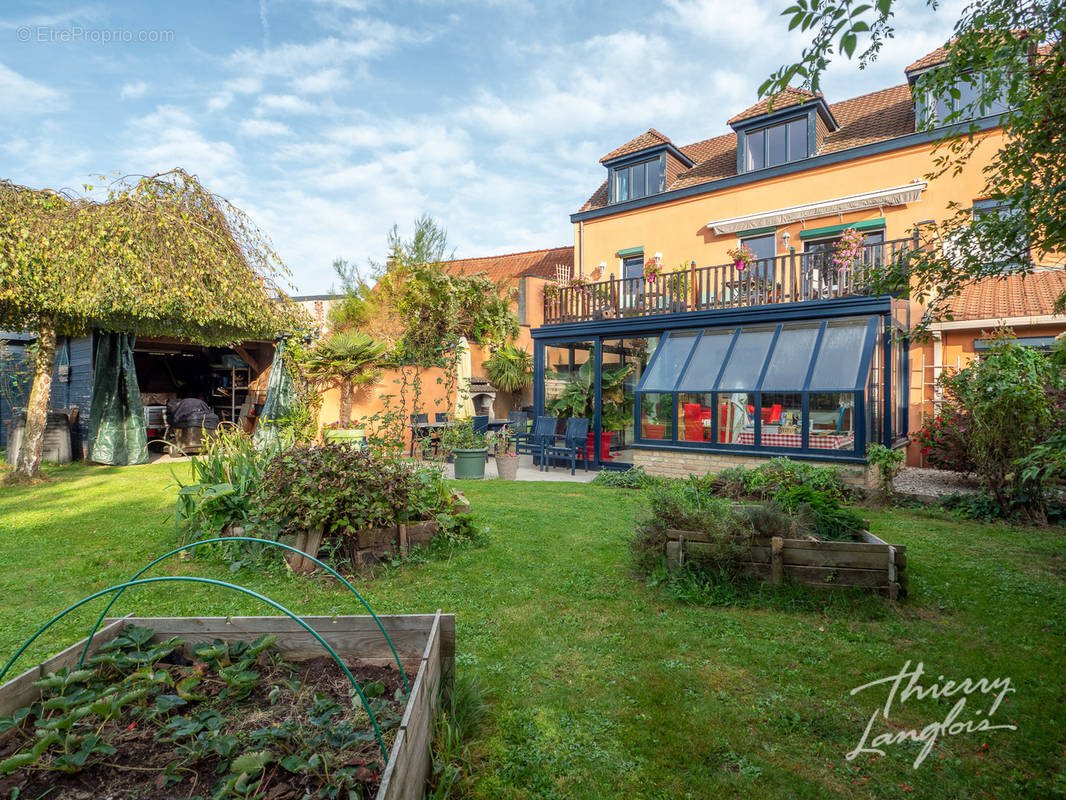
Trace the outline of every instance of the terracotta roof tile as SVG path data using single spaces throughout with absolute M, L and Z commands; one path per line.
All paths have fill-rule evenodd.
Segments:
M 604 156 L 600 159 L 600 163 L 616 158 L 640 151 L 648 148 L 666 144 L 672 144 L 670 139 L 653 128 L 651 129 Z
M 483 272 L 492 280 L 498 283 L 508 283 L 524 276 L 555 278 L 557 265 L 573 266 L 574 250 L 572 246 L 559 247 L 494 256 L 452 260 L 444 263 L 444 268 L 453 273 L 472 275 Z
M 735 134 L 728 134 L 699 142 L 682 148 L 683 152 L 696 163 L 695 167 L 680 174 L 675 184 L 667 188 L 674 189 L 716 180 L 736 174 L 737 146 Z
M 945 45 L 920 58 L 908 66 L 905 71 L 908 75 L 921 70 L 944 63 L 947 60 L 949 49 L 955 40 L 953 39 Z M 1037 51 L 1039 55 L 1045 55 L 1049 54 L 1051 50 L 1051 46 L 1047 44 L 1038 45 Z M 1020 38 L 1025 35 L 1024 31 L 1018 30 L 1014 34 Z M 998 34 L 993 37 L 999 38 Z
M 772 110 L 776 111 L 816 99 L 823 96 L 803 89 L 789 87 L 768 98 L 764 98 L 752 106 L 736 115 L 727 121 L 729 125 L 767 113 L 772 103 Z
M 949 46 L 945 45 L 920 58 L 907 67 L 904 72 L 909 73 L 923 69 L 942 63 L 947 59 L 948 47 Z
M 1066 289 L 1066 270 L 1053 269 L 1030 273 L 987 278 L 972 283 L 964 287 L 960 294 L 950 300 L 947 309 L 954 321 L 1001 319 L 1021 317 L 1044 316 L 1053 314 L 1055 301 Z
M 830 133 L 822 144 L 819 153 L 835 152 L 915 132 L 915 120 L 912 96 L 908 83 L 833 104 L 830 108 L 838 124 L 837 130 Z
M 819 154 L 830 153 L 905 135 L 915 132 L 915 120 L 912 100 L 908 83 L 828 105 L 839 127 L 827 136 L 819 150 Z M 711 182 L 737 174 L 736 164 L 737 134 L 730 133 L 678 148 L 695 163 L 694 167 L 678 174 L 676 180 L 666 187 L 668 191 Z M 583 206 L 581 211 L 606 207 L 608 203 L 607 186 L 605 181 Z M 639 137 L 613 153 L 612 157 L 639 141 Z

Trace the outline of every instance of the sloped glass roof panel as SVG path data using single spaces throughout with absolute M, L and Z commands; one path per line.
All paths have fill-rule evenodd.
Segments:
M 645 374 L 639 390 L 657 392 L 672 392 L 695 342 L 699 331 L 670 332 L 661 345 Z
M 712 391 L 731 342 L 736 332 L 735 328 L 706 330 L 696 345 L 693 355 L 678 386 L 678 391 L 687 392 L 695 392 Z
M 748 390 L 753 391 L 757 385 L 777 326 L 743 327 L 738 334 L 736 342 L 722 376 L 718 389 L 728 391 Z
M 810 391 L 853 391 L 864 384 L 870 363 L 861 363 L 863 352 L 867 350 L 868 340 L 876 336 L 876 326 L 869 326 L 869 318 L 851 318 L 828 321 L 816 361 L 809 387 Z
M 764 391 L 803 390 L 817 339 L 820 323 L 784 324 L 776 341 L 761 388 Z

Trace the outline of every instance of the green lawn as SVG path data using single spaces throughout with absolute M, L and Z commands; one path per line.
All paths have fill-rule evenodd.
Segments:
M 779 593 L 735 607 L 686 606 L 631 576 L 625 540 L 631 535 L 637 495 L 625 491 L 561 483 L 470 483 L 462 485 L 489 537 L 488 546 L 387 574 L 362 588 L 379 613 L 427 612 L 440 607 L 457 615 L 458 668 L 477 673 L 494 694 L 489 724 L 473 747 L 479 771 L 473 796 L 484 798 L 936 797 L 981 798 L 1046 797 L 1066 793 L 1063 769 L 1066 749 L 1066 600 L 1063 532 L 958 522 L 927 511 L 870 511 L 876 534 L 908 547 L 911 597 L 898 609 L 879 598 L 800 598 Z M 55 471 L 56 482 L 32 488 L 0 488 L 0 654 L 5 658 L 54 611 L 97 589 L 119 581 L 174 544 L 169 466 L 112 469 L 75 466 Z M 919 769 L 911 768 L 918 744 L 891 745 L 883 758 L 844 759 L 887 694 L 881 687 L 851 697 L 849 689 L 897 673 L 907 660 L 926 664 L 927 680 L 1009 677 L 1016 689 L 993 719 L 1018 729 L 942 737 Z M 163 569 L 238 581 L 301 613 L 359 613 L 349 596 L 327 582 L 243 571 L 235 576 L 222 564 L 186 560 Z M 250 598 L 230 596 L 211 588 L 152 586 L 128 591 L 117 610 L 147 615 L 267 613 Z M 958 698 L 910 700 L 875 725 L 875 733 L 942 721 Z M 82 636 L 88 611 L 33 651 L 34 660 Z M 988 708 L 988 698 L 975 693 L 959 721 Z

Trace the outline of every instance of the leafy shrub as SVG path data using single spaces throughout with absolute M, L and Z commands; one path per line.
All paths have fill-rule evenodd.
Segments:
M 942 406 L 938 415 L 926 419 L 921 427 L 912 437 L 929 465 L 937 469 L 969 473 L 974 470 L 974 464 L 969 454 L 972 421 L 969 414 L 949 402 Z
M 714 496 L 712 492 L 700 485 L 699 479 L 689 479 L 685 481 L 665 481 L 649 483 L 644 490 L 645 504 L 638 521 L 637 534 L 633 542 L 633 550 L 639 566 L 645 571 L 651 570 L 661 560 L 667 539 L 666 530 L 671 529 L 698 531 L 709 536 L 702 553 L 691 560 L 731 575 L 738 575 L 751 543 L 753 530 L 750 522 L 735 511 L 728 500 Z
M 991 522 L 1001 517 L 1001 509 L 995 498 L 980 492 L 966 493 L 955 492 L 942 497 L 939 504 L 944 508 L 963 518 Z
M 1048 494 L 1041 482 L 1041 453 L 1047 453 L 1052 459 L 1046 463 L 1052 468 L 1056 458 L 1055 436 L 1066 424 L 1066 372 L 1056 359 L 1020 345 L 1005 332 L 998 332 L 985 355 L 957 372 L 942 375 L 941 382 L 960 408 L 969 414 L 971 421 L 966 449 L 981 489 L 997 501 L 1002 516 L 1017 514 L 1039 522 L 1046 522 Z M 1025 466 L 1018 465 L 1031 455 L 1031 461 Z M 1035 450 L 1045 444 L 1048 450 Z
M 750 521 L 756 534 L 764 537 L 803 538 L 811 534 L 813 530 L 810 518 L 806 515 L 798 516 L 790 513 L 784 509 L 776 502 L 771 500 L 756 506 L 743 507 L 737 510 Z
M 598 485 L 617 488 L 636 489 L 641 489 L 654 479 L 647 474 L 643 467 L 638 466 L 624 471 L 603 470 L 596 475 L 591 483 Z
M 453 452 L 458 449 L 477 450 L 486 449 L 489 445 L 487 432 L 474 432 L 472 420 L 466 420 L 450 426 L 444 429 L 441 436 L 441 449 L 447 452 Z
M 789 488 L 778 493 L 775 499 L 781 507 L 802 517 L 808 515 L 812 518 L 814 533 L 820 539 L 832 541 L 861 541 L 860 533 L 864 528 L 864 522 L 860 514 L 853 509 L 842 507 L 837 499 L 828 493 L 803 485 Z
M 327 535 L 349 535 L 359 530 L 384 527 L 429 518 L 450 508 L 450 494 L 442 477 L 434 470 L 421 469 L 398 458 L 367 450 L 359 450 L 343 445 L 304 446 L 277 453 L 268 464 L 257 494 L 264 516 L 273 519 L 288 532 L 304 531 L 323 526 Z
M 903 467 L 906 458 L 905 451 L 901 449 L 892 449 L 880 444 L 872 444 L 867 447 L 867 458 L 870 464 L 878 468 L 879 487 L 884 497 L 890 497 L 895 494 L 894 481 Z
M 255 495 L 271 453 L 255 448 L 251 437 L 236 427 L 220 427 L 215 435 L 207 439 L 205 453 L 190 459 L 191 482 L 185 485 L 175 474 L 178 492 L 174 517 L 183 532 L 183 543 L 216 536 L 233 527 L 265 528 L 258 516 Z
M 845 481 L 839 469 L 835 467 L 819 466 L 786 458 L 775 458 L 750 470 L 742 466 L 729 468 L 707 478 L 709 486 L 722 495 L 736 499 L 766 500 L 774 497 L 780 492 L 796 486 L 807 486 L 840 501 L 848 500 L 859 494 L 859 490 Z

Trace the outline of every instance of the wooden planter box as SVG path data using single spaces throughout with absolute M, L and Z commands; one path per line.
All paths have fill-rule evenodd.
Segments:
M 818 541 L 775 537 L 757 537 L 750 549 L 745 568 L 749 572 L 773 583 L 780 583 L 786 577 L 797 583 L 821 588 L 854 587 L 884 591 L 895 601 L 906 594 L 906 548 L 885 542 L 867 531 L 862 531 L 863 542 Z M 710 550 L 709 535 L 703 532 L 668 529 L 667 534 L 666 553 L 668 565 L 678 567 L 689 553 L 695 556 Z
M 346 542 L 345 549 L 353 564 L 360 565 L 377 561 L 392 553 L 406 554 L 411 546 L 426 543 L 439 531 L 439 523 L 435 520 L 425 520 L 420 522 L 403 524 L 384 528 L 366 529 L 359 531 Z M 319 529 L 298 534 L 294 546 L 304 552 L 317 558 L 324 538 L 323 530 Z M 309 573 L 317 569 L 317 564 L 290 551 L 285 557 L 294 571 L 300 573 Z
M 430 748 L 442 682 L 450 682 L 454 672 L 455 624 L 454 614 L 379 615 L 407 672 L 415 675 L 411 683 L 411 692 L 375 800 L 414 800 L 422 798 L 431 767 Z M 252 641 L 267 632 L 278 636 L 275 647 L 293 662 L 327 655 L 324 649 L 308 632 L 288 617 L 131 618 L 109 619 L 97 633 L 89 649 L 90 656 L 130 624 L 154 629 L 154 641 L 179 636 L 191 645 L 201 641 Z M 396 665 L 392 654 L 375 621 L 369 616 L 303 617 L 341 657 L 376 665 Z M 33 682 L 61 668 L 75 666 L 85 643 L 85 639 L 0 686 L 0 716 L 10 716 L 16 709 L 31 704 L 41 693 Z

